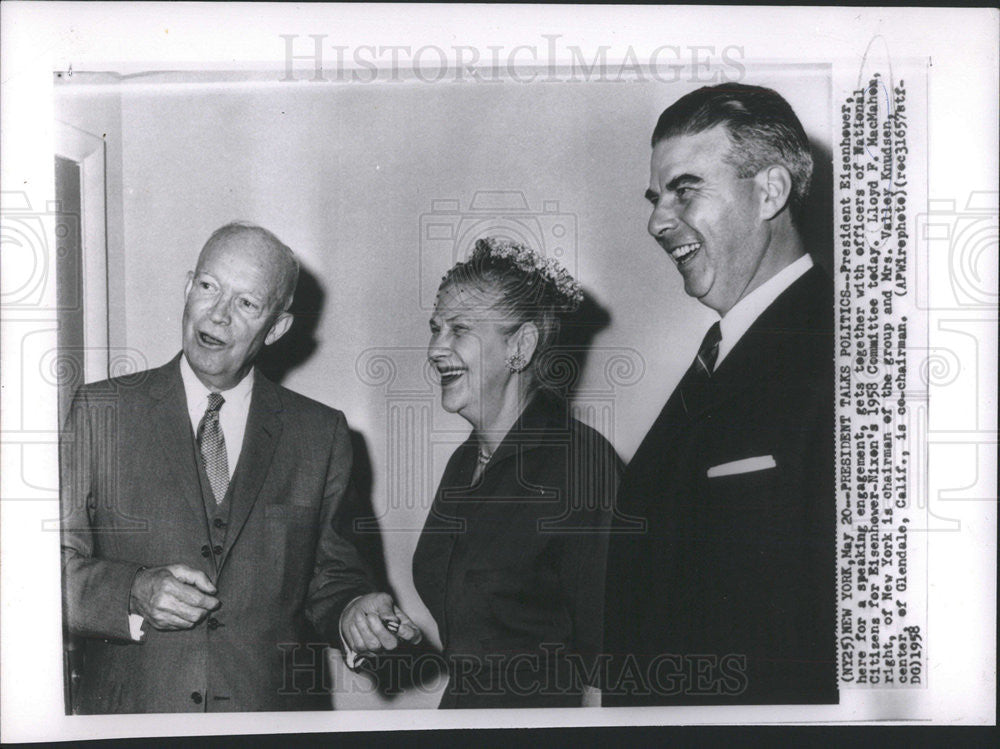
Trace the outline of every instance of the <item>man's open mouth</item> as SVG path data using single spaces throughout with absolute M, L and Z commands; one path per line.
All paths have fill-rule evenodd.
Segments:
M 210 347 L 221 347 L 226 345 L 226 342 L 214 337 L 209 334 L 199 330 L 198 335 L 199 341 L 204 345 Z
M 674 259 L 678 266 L 682 266 L 689 262 L 695 256 L 702 246 L 700 242 L 693 242 L 673 247 L 668 250 L 668 254 Z
M 452 384 L 460 378 L 466 371 L 466 369 L 461 367 L 443 367 L 438 369 L 440 380 L 442 387 L 446 387 Z

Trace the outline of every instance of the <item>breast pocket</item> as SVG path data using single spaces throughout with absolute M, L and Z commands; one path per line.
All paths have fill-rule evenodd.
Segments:
M 799 543 L 803 531 L 798 521 L 805 498 L 791 486 L 788 472 L 782 470 L 780 464 L 757 470 L 740 473 L 731 473 L 706 479 L 705 505 L 702 509 L 702 519 L 709 545 L 721 555 L 720 565 L 735 565 L 743 570 L 734 569 L 733 574 L 746 574 L 757 565 L 765 563 L 791 544 Z
M 732 512 L 757 511 L 765 511 L 772 505 L 780 480 L 780 473 L 773 459 L 770 465 L 764 465 L 748 470 L 733 470 L 729 467 L 742 461 L 710 467 L 706 471 L 707 492 L 711 507 L 722 515 Z

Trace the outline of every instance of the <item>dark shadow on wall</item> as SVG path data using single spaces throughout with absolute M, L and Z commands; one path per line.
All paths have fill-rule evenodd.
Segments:
M 379 590 L 389 590 L 381 536 L 379 532 L 357 532 L 357 528 L 378 527 L 374 517 L 372 498 L 373 475 L 371 458 L 364 435 L 352 429 L 350 435 L 353 452 L 353 465 L 351 479 L 351 491 L 347 493 L 338 511 L 336 520 L 340 533 L 354 545 L 372 573 L 374 583 Z M 310 359 L 319 349 L 316 333 L 327 295 L 318 278 L 305 267 L 301 267 L 298 283 L 290 310 L 294 316 L 294 322 L 285 336 L 263 350 L 258 360 L 258 366 L 268 378 L 280 384 L 290 372 Z
M 579 383 L 579 379 L 585 369 L 595 336 L 610 325 L 611 318 L 607 309 L 598 303 L 586 289 L 579 309 L 572 315 L 562 319 L 557 347 L 546 353 L 541 364 L 540 373 L 544 384 L 550 389 L 567 399 L 571 399 Z
M 373 473 L 370 455 L 364 435 L 352 429 L 350 433 L 354 457 L 351 480 L 352 490 L 345 497 L 337 516 L 338 529 L 342 536 L 352 543 L 372 573 L 374 586 L 380 591 L 392 591 L 389 587 L 382 538 L 372 504 Z
M 284 336 L 273 344 L 263 348 L 256 364 L 266 376 L 273 381 L 280 384 L 290 371 L 301 365 L 311 357 L 318 347 L 316 332 L 324 304 L 326 293 L 314 274 L 302 266 L 297 287 L 290 310 L 294 317 L 293 325 Z
M 832 155 L 828 145 L 812 139 L 810 143 L 814 162 L 813 176 L 811 189 L 800 218 L 800 228 L 806 249 L 813 255 L 814 261 L 824 269 L 829 277 L 833 277 L 833 184 Z

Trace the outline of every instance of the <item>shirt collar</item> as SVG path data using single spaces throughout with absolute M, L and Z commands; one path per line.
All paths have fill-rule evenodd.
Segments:
M 715 366 L 716 368 L 754 322 L 787 288 L 812 267 L 814 263 L 812 257 L 807 253 L 784 268 L 767 281 L 737 302 L 720 321 L 721 340 Z
M 186 356 L 182 354 L 180 364 L 180 370 L 189 411 L 202 413 L 206 406 L 209 393 L 216 392 L 204 385 L 194 372 L 187 360 Z M 222 392 L 227 402 L 244 404 L 251 396 L 254 380 L 254 371 L 252 367 L 249 373 L 234 387 Z

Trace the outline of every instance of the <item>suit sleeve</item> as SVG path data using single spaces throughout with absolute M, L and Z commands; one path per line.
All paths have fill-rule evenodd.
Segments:
M 587 429 L 579 438 L 571 460 L 569 492 L 571 526 L 578 529 L 567 534 L 567 543 L 561 567 L 564 588 L 568 592 L 574 627 L 574 650 L 580 665 L 579 677 L 583 686 L 600 686 L 598 675 L 599 654 L 603 649 L 604 594 L 610 520 L 622 464 L 611 445 L 597 433 Z
M 320 517 L 321 526 L 313 575 L 309 585 L 305 614 L 317 631 L 331 642 L 338 643 L 340 637 L 339 620 L 343 609 L 355 597 L 376 591 L 372 571 L 341 528 L 339 513 L 352 501 L 354 490 L 351 480 L 353 455 L 348 426 L 343 414 L 337 413 L 331 452 L 328 464 Z
M 112 500 L 101 495 L 107 483 L 99 473 L 102 468 L 113 465 L 115 435 L 103 427 L 114 420 L 100 418 L 99 410 L 107 406 L 92 405 L 82 390 L 74 398 L 69 417 L 60 439 L 61 552 L 63 579 L 63 607 L 65 623 L 71 633 L 82 636 L 132 640 L 128 618 L 131 583 L 140 567 L 138 563 L 101 557 L 97 536 L 100 531 L 97 509 Z

